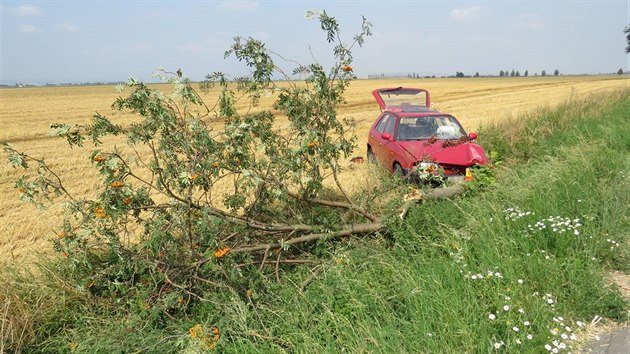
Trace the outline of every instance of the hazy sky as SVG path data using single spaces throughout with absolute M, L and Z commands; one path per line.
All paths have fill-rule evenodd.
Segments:
M 305 64 L 312 62 L 311 52 L 321 63 L 330 63 L 330 52 L 317 22 L 304 17 L 307 10 L 324 10 L 337 18 L 348 42 L 360 28 L 362 14 L 373 24 L 373 34 L 362 48 L 356 50 L 354 68 L 358 76 L 380 73 L 419 73 L 423 75 L 453 75 L 457 70 L 469 74 L 498 74 L 499 70 L 528 70 L 531 75 L 542 70 L 552 73 L 555 68 L 567 74 L 616 72 L 619 68 L 628 69 L 629 58 L 624 51 L 626 44 L 623 29 L 630 22 L 629 0 L 567 1 L 511 1 L 432 1 L 414 0 L 404 1 L 372 0 L 350 1 L 170 1 L 0 1 L 1 31 L 0 83 L 46 83 L 112 81 L 125 80 L 130 76 L 149 81 L 157 67 L 174 71 L 180 68 L 193 80 L 201 80 L 206 74 L 217 71 L 241 74 L 247 69 L 233 59 L 223 59 L 223 54 L 236 35 L 254 37 L 267 43 L 267 48 Z

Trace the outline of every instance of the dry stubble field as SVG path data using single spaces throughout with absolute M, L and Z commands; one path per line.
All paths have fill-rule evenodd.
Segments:
M 369 128 L 379 111 L 370 93 L 374 88 L 403 86 L 427 88 L 431 91 L 433 107 L 456 116 L 469 132 L 482 125 L 509 118 L 517 118 L 520 114 L 542 107 L 552 107 L 572 97 L 582 97 L 596 93 L 609 92 L 630 86 L 626 76 L 591 76 L 586 77 L 543 77 L 456 79 L 386 80 L 360 80 L 353 82 L 346 96 L 348 104 L 340 109 L 341 115 L 354 117 L 358 122 L 355 129 L 359 142 L 355 155 L 364 155 L 365 137 Z M 77 123 L 87 123 L 95 112 L 108 115 L 117 124 L 125 125 L 135 120 L 133 116 L 122 114 L 113 115 L 110 107 L 118 94 L 113 86 L 95 86 L 87 87 L 12 88 L 0 90 L 0 142 L 7 142 L 37 157 L 43 157 L 65 180 L 70 191 L 76 195 L 92 195 L 97 183 L 97 173 L 87 157 L 93 148 L 89 143 L 83 148 L 70 149 L 65 141 L 49 136 L 49 125 L 54 122 Z M 40 211 L 32 205 L 19 202 L 19 194 L 13 187 L 13 182 L 21 172 L 8 166 L 3 155 L 0 167 L 0 263 L 13 260 L 28 261 L 36 259 L 37 254 L 50 252 L 49 240 L 53 231 L 61 222 L 59 206 Z M 368 180 L 367 166 L 357 166 L 354 171 L 341 178 L 351 189 L 357 189 Z M 104 148 L 115 145 L 124 148 L 125 142 L 121 140 L 107 140 Z M 262 100 L 262 105 L 270 105 L 272 98 Z M 210 93 L 207 101 L 213 101 Z

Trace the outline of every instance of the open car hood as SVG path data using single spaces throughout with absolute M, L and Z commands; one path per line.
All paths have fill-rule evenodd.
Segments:
M 487 164 L 489 161 L 482 147 L 476 144 L 469 142 L 459 144 L 455 146 L 443 147 L 445 140 L 439 140 L 427 146 L 427 141 L 398 141 L 398 143 L 418 161 L 420 161 L 428 158 L 433 161 L 439 164 L 462 166 L 470 166 L 478 164 Z
M 419 88 L 407 88 L 399 87 L 397 88 L 380 88 L 373 91 L 372 93 L 382 111 L 384 110 L 408 112 L 421 112 L 430 110 L 430 95 L 428 90 Z

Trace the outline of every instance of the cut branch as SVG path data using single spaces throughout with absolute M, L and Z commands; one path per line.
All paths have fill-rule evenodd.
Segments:
M 307 202 L 338 208 L 342 208 L 350 210 L 356 212 L 361 215 L 373 222 L 379 222 L 379 217 L 375 216 L 364 209 L 353 204 L 342 202 L 326 200 L 315 198 L 303 198 L 297 194 L 292 192 L 287 192 L 288 195 L 298 200 L 303 200 Z
M 461 184 L 458 184 L 443 188 L 437 188 L 424 192 L 417 198 L 412 199 L 405 202 L 401 208 L 399 216 L 401 220 L 405 217 L 410 208 L 415 204 L 424 200 L 450 199 L 455 196 L 462 194 L 465 190 L 465 186 Z
M 383 228 L 384 224 L 380 222 L 372 223 L 349 225 L 338 231 L 323 233 L 310 234 L 293 238 L 290 239 L 281 243 L 275 243 L 261 244 L 250 246 L 237 247 L 232 249 L 231 253 L 253 252 L 268 249 L 276 249 L 281 248 L 282 244 L 289 245 L 294 245 L 327 238 L 333 238 L 342 237 L 373 232 L 377 231 Z

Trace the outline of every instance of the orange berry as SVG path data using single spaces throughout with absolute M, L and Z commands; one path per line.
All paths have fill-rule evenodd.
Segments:
M 219 340 L 221 333 L 218 327 L 217 326 L 213 326 L 211 329 L 211 331 L 214 335 L 214 340 L 215 342 Z
M 128 197 L 124 199 L 123 202 L 124 205 L 128 205 L 132 202 L 132 198 L 130 197 Z
M 99 207 L 94 209 L 94 213 L 97 218 L 105 218 L 107 215 L 104 209 Z
M 110 186 L 114 188 L 120 188 L 124 186 L 124 182 L 120 181 L 115 181 L 110 183 Z
M 353 68 L 349 65 L 344 65 L 342 68 L 343 71 L 345 72 L 349 72 L 353 71 Z
M 226 248 L 219 249 L 214 251 L 213 256 L 218 259 L 223 257 L 228 254 L 231 250 L 229 247 L 224 247 Z

